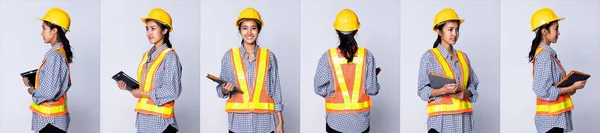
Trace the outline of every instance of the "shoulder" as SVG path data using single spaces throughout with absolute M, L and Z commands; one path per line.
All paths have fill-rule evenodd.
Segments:
M 46 55 L 46 60 L 49 61 L 47 60 L 56 61 L 62 61 L 64 62 L 66 57 L 64 57 L 60 51 L 56 50 L 53 50 L 49 51 Z

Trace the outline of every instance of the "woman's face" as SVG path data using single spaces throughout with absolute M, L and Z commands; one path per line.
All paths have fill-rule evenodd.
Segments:
M 49 25 L 48 25 L 44 22 L 42 22 L 42 30 L 41 34 L 43 38 L 44 43 L 49 43 L 53 40 L 55 40 L 57 35 L 57 31 L 58 29 L 54 28 L 56 29 L 51 29 Z
M 245 20 L 242 20 L 239 31 L 245 44 L 255 44 L 258 37 L 259 30 L 258 27 L 257 23 L 253 20 L 249 19 Z
M 560 34 L 559 29 L 558 31 L 559 26 L 558 22 L 553 22 L 547 30 L 543 30 L 543 32 L 542 30 L 544 38 L 551 43 L 556 43 L 558 39 L 558 37 Z
M 147 21 L 146 26 L 146 31 L 147 37 L 150 43 L 153 44 L 159 43 L 163 41 L 163 37 L 168 31 L 168 29 L 161 29 L 161 28 L 157 22 L 150 20 L 151 21 Z
M 440 35 L 443 42 L 447 44 L 453 45 L 456 43 L 459 36 L 459 22 L 453 21 L 447 21 L 441 31 L 438 30 L 438 34 Z

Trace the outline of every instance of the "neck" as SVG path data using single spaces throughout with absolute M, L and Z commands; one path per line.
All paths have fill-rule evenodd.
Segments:
M 549 43 L 551 42 L 546 39 L 543 39 L 541 42 L 549 46 L 550 46 L 551 43 Z
M 57 43 L 58 45 L 58 41 L 56 40 L 52 41 L 50 43 L 53 48 Z
M 243 43 L 243 46 L 246 51 L 246 53 L 253 53 L 256 51 L 254 51 L 256 47 L 256 43 L 249 44 L 247 43 Z
M 441 42 L 441 46 L 446 49 L 449 53 L 453 53 L 453 47 L 451 46 L 452 45 L 444 42 Z
M 155 50 L 159 48 L 163 45 L 164 45 L 164 41 L 162 40 L 154 44 L 154 48 Z

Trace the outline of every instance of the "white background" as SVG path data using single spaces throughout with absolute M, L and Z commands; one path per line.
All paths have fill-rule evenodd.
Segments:
M 401 74 L 402 89 L 401 94 L 401 124 L 402 128 L 401 132 L 425 132 L 428 130 L 426 124 L 427 116 L 425 108 L 427 103 L 421 100 L 417 94 L 417 83 L 420 58 L 427 50 L 431 48 L 437 37 L 437 33 L 432 30 L 433 20 L 436 14 L 444 8 L 449 7 L 454 9 L 461 18 L 466 19 L 460 28 L 460 35 L 457 42 L 453 48 L 464 51 L 470 59 L 470 65 L 478 77 L 479 81 L 478 89 L 479 97 L 477 102 L 472 104 L 474 112 L 475 126 L 473 132 L 478 133 L 482 132 L 489 133 L 499 132 L 499 125 L 500 121 L 499 110 L 499 93 L 500 79 L 499 66 L 500 48 L 499 43 L 500 27 L 500 8 L 499 1 L 456 1 L 402 1 L 401 6 Z
M 382 69 L 378 79 L 381 88 L 378 95 L 371 97 L 373 106 L 371 110 L 370 131 L 375 133 L 384 132 L 400 132 L 400 126 L 399 116 L 400 110 L 399 99 L 400 89 L 400 68 L 400 55 L 399 51 L 400 47 L 400 1 L 302 1 L 301 6 L 301 71 L 300 77 L 301 87 L 301 124 L 302 132 L 308 132 L 312 133 L 321 132 L 325 132 L 326 119 L 325 104 L 324 98 L 316 94 L 315 95 L 313 82 L 318 62 L 322 55 L 330 48 L 339 46 L 339 39 L 333 27 L 333 23 L 338 12 L 345 8 L 349 8 L 355 12 L 359 19 L 361 26 L 356 36 L 358 46 L 367 48 L 374 56 L 376 65 Z
M 276 55 L 278 62 L 279 72 L 284 108 L 283 107 L 284 128 L 287 133 L 300 133 L 300 105 L 299 83 L 300 67 L 300 39 L 300 7 L 298 1 L 270 1 L 252 2 L 230 1 L 207 1 L 201 1 L 201 55 L 200 59 L 202 66 L 200 69 L 202 77 L 209 73 L 218 76 L 221 70 L 221 60 L 224 54 L 231 48 L 241 46 L 241 37 L 235 25 L 235 21 L 242 10 L 248 7 L 254 7 L 260 14 L 264 22 L 264 27 L 259 35 L 257 43 L 260 47 L 268 48 Z M 200 79 L 201 87 L 201 127 L 201 132 L 226 132 L 228 128 L 227 116 L 224 105 L 226 100 L 218 97 L 216 91 L 217 84 L 203 77 Z
M 60 7 L 70 15 L 71 21 L 70 31 L 66 35 L 73 49 L 73 53 L 74 57 L 71 66 L 71 77 L 72 85 L 68 93 L 68 104 L 71 121 L 68 132 L 75 132 L 98 133 L 100 129 L 99 123 L 100 119 L 99 76 L 100 12 L 100 8 L 99 1 L 73 2 L 41 1 L 30 2 L 14 0 L 16 1 L 3 1 L 0 5 L 0 17 L 2 21 L 0 23 L 0 44 L 0 77 L 0 132 L 11 133 L 16 133 L 31 132 L 31 112 L 28 107 L 32 100 L 21 80 L 20 73 L 28 70 L 37 69 L 43 59 L 46 52 L 51 48 L 51 44 L 45 44 L 42 39 L 41 32 L 42 21 L 36 19 L 44 16 L 48 9 L 55 7 Z
M 139 19 L 145 17 L 153 8 L 160 7 L 167 11 L 171 16 L 173 23 L 173 32 L 170 33 L 170 39 L 174 48 L 177 52 L 183 69 L 182 76 L 182 91 L 180 97 L 176 99 L 175 112 L 175 116 L 179 127 L 179 131 L 185 133 L 199 132 L 199 87 L 198 79 L 200 79 L 199 69 L 200 65 L 199 59 L 200 14 L 200 3 L 197 1 L 184 1 L 152 2 L 144 1 L 138 2 L 132 1 L 128 2 L 122 1 L 104 1 L 100 3 L 102 7 L 101 22 L 102 29 L 101 34 L 102 43 L 101 48 L 101 72 L 100 76 L 101 86 L 101 110 L 102 114 L 101 125 L 102 132 L 111 133 L 117 133 L 135 132 L 135 122 L 136 114 L 134 111 L 136 100 L 129 92 L 118 89 L 116 82 L 110 77 L 122 70 L 129 75 L 135 76 L 137 71 L 138 66 L 143 54 L 153 46 L 146 38 L 145 24 Z
M 600 132 L 600 116 L 597 114 L 599 98 L 596 94 L 600 93 L 598 77 L 593 77 L 600 74 L 597 64 L 599 54 L 596 50 L 600 49 L 598 33 L 600 26 L 595 22 L 600 22 L 600 2 L 596 1 L 576 1 L 572 2 L 562 1 L 529 1 L 525 2 L 517 1 L 502 1 L 502 16 L 501 24 L 502 28 L 501 39 L 501 70 L 502 74 L 501 79 L 502 84 L 500 93 L 502 97 L 501 109 L 502 123 L 501 122 L 502 131 L 507 133 L 518 132 L 536 132 L 534 121 L 535 109 L 535 95 L 532 89 L 532 78 L 531 74 L 532 65 L 528 62 L 527 55 L 530 49 L 531 43 L 536 34 L 531 31 L 530 18 L 535 11 L 543 7 L 551 7 L 559 17 L 565 17 L 566 19 L 559 22 L 559 27 L 560 35 L 557 43 L 550 46 L 557 52 L 558 57 L 566 71 L 575 70 L 585 72 L 592 75 L 584 89 L 579 91 L 573 96 L 573 100 L 575 107 L 573 111 L 573 133 L 583 133 Z

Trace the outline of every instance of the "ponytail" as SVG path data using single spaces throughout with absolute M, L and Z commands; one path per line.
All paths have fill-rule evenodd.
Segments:
M 548 30 L 553 23 L 558 21 L 553 21 L 549 23 L 541 26 L 536 29 L 536 35 L 532 42 L 531 48 L 529 54 L 528 53 L 529 62 L 532 62 L 535 58 L 535 54 L 537 47 L 538 47 L 542 40 L 542 30 L 544 29 L 549 31 L 551 30 Z
M 354 37 L 356 35 L 357 31 L 357 30 L 350 32 L 352 33 L 346 34 L 336 30 L 340 40 L 340 43 L 338 47 L 345 58 L 347 59 L 348 63 L 352 62 L 354 57 L 354 55 L 357 51 L 358 48 L 357 43 Z
M 67 61 L 68 63 L 72 63 L 73 53 L 71 48 L 70 43 L 65 34 L 66 34 L 66 30 L 65 30 L 61 27 L 57 25 L 51 23 L 47 21 L 45 21 L 43 22 L 51 28 L 49 29 L 57 29 L 58 41 L 60 41 L 62 44 L 66 54 Z

